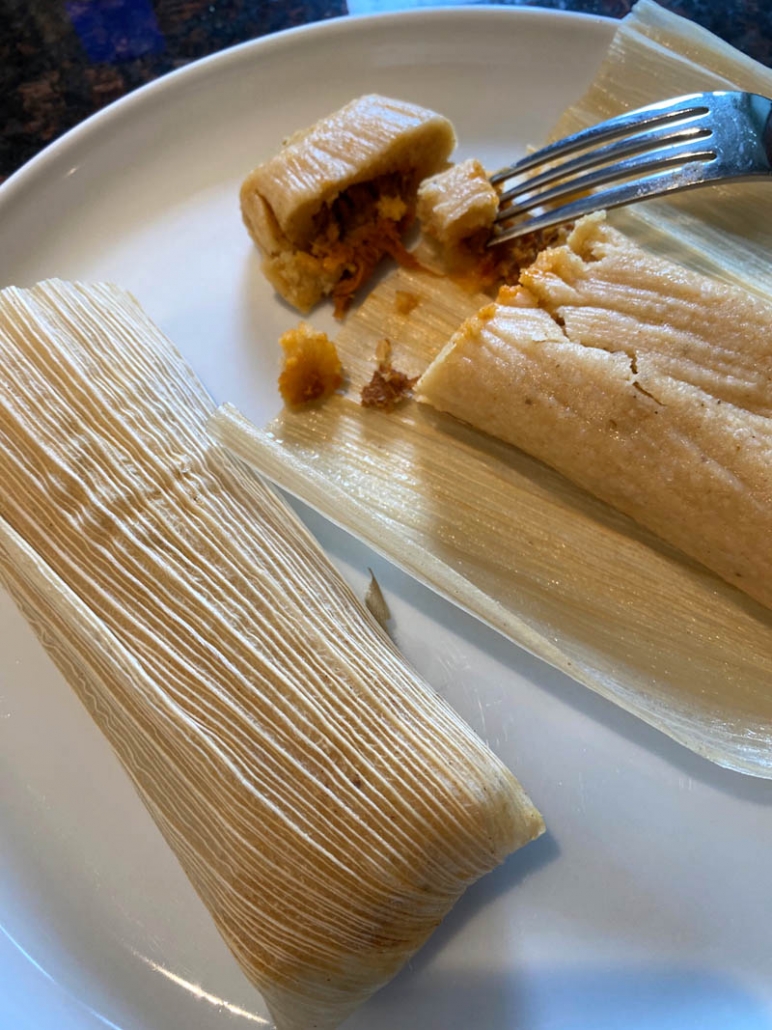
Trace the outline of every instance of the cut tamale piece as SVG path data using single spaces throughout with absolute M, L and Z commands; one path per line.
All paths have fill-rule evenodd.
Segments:
M 293 134 L 278 154 L 252 171 L 241 186 L 241 208 L 245 224 L 264 257 L 263 271 L 279 294 L 305 314 L 325 296 L 333 295 L 338 316 L 344 313 L 357 289 L 368 279 L 384 254 L 409 261 L 400 239 L 414 218 L 416 191 L 421 180 L 443 168 L 456 142 L 452 125 L 446 118 L 417 105 L 374 95 L 360 97 L 308 129 Z
M 417 213 L 423 236 L 420 244 L 414 253 L 430 268 L 448 276 L 470 292 L 484 291 L 492 296 L 498 287 L 516 281 L 521 269 L 530 264 L 544 247 L 564 241 L 567 227 L 561 226 L 526 234 L 492 248 L 487 246 L 499 204 L 499 195 L 490 182 L 482 164 L 475 159 L 468 159 L 424 181 L 418 189 Z
M 52 283 L 0 292 L 0 575 L 38 632 L 49 652 L 106 735 L 247 976 L 260 988 L 280 1030 L 334 1027 L 394 973 L 428 936 L 467 885 L 542 830 L 541 819 L 510 772 L 435 693 L 417 677 L 327 561 L 301 523 L 258 478 L 209 439 L 204 427 L 215 406 L 186 363 L 129 296 L 112 287 Z
M 419 187 L 418 193 L 417 214 L 422 231 L 447 246 L 455 245 L 473 234 L 490 230 L 498 209 L 498 194 L 489 181 L 484 168 L 478 160 L 471 158 L 425 180 Z
M 546 250 L 521 277 L 522 286 L 465 323 L 422 377 L 415 390 L 422 400 L 539 458 L 766 605 L 772 607 L 772 333 L 772 304 L 646 253 L 596 215 L 580 221 L 564 246 Z

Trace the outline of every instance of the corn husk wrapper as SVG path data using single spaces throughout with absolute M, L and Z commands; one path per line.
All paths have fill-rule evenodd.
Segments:
M 29 291 L 10 289 L 0 294 L 0 574 L 51 655 L 108 739 L 248 977 L 262 990 L 279 1030 L 331 1029 L 395 973 L 437 925 L 466 885 L 544 829 L 540 817 L 508 770 L 437 695 L 417 677 L 330 565 L 307 531 L 271 490 L 209 440 L 204 427 L 215 406 L 189 368 L 131 298 L 112 287 L 82 287 L 50 281 Z
M 772 70 L 747 57 L 705 29 L 664 9 L 652 0 L 640 0 L 615 33 L 607 55 L 587 93 L 563 115 L 548 137 L 554 140 L 626 111 L 657 101 L 695 92 L 738 89 L 772 97 Z M 769 182 L 725 182 L 683 192 L 666 200 L 654 200 L 609 212 L 614 224 L 642 244 L 684 264 L 768 296 L 772 295 L 772 208 Z
M 389 415 L 358 408 L 355 396 L 384 334 L 391 339 L 395 366 L 412 375 L 422 372 L 461 321 L 483 301 L 444 281 L 401 271 L 380 286 L 344 328 L 336 343 L 345 367 L 352 369 L 353 390 L 318 410 L 283 414 L 263 431 L 249 425 L 237 412 L 223 408 L 211 425 L 216 436 L 266 475 L 522 646 L 709 759 L 745 773 L 772 778 L 772 613 L 525 454 L 485 437 L 447 417 L 408 404 Z M 575 109 L 568 112 L 553 135 L 559 135 L 631 107 L 691 91 L 739 87 L 772 95 L 772 74 L 702 30 L 644 0 L 621 25 L 595 84 Z M 768 299 L 772 294 L 772 217 L 767 188 L 744 185 L 716 187 L 614 213 L 614 221 L 646 247 L 750 288 Z M 421 295 L 421 303 L 407 319 L 395 315 L 394 290 L 407 288 Z

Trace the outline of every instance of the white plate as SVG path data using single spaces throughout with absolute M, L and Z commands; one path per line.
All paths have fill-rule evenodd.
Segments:
M 525 654 L 446 604 L 322 520 L 305 511 L 313 530 L 356 588 L 363 589 L 368 565 L 375 568 L 396 618 L 397 639 L 407 655 L 515 769 L 545 814 L 550 833 L 472 889 L 411 967 L 349 1023 L 352 1030 L 515 1030 L 763 1030 L 772 1029 L 772 951 L 769 940 L 772 786 L 715 768 Z M 239 218 L 236 193 L 243 174 L 274 150 L 283 136 L 364 92 L 381 91 L 435 107 L 454 119 L 465 154 L 498 164 L 535 140 L 590 79 L 612 35 L 610 22 L 542 11 L 477 8 L 336 21 L 250 44 L 194 65 L 122 101 L 68 135 L 0 188 L 0 284 L 29 284 L 45 276 L 109 278 L 130 289 L 182 349 L 218 399 L 230 399 L 259 422 L 276 412 L 276 338 L 296 317 L 271 296 Z M 0 595 L 0 943 L 0 1028 L 11 1030 L 82 1030 L 110 1023 L 126 1030 L 204 1030 L 267 1022 L 259 994 L 245 981 L 107 747 L 8 599 Z

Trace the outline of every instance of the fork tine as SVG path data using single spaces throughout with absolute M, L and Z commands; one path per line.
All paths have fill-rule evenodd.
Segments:
M 489 180 L 495 185 L 540 165 L 571 154 L 586 147 L 638 131 L 685 118 L 709 113 L 708 94 L 696 93 L 674 100 L 658 102 L 618 116 L 550 144 L 545 147 L 492 175 Z
M 704 163 L 716 159 L 715 151 L 700 145 L 703 141 L 697 140 L 685 145 L 665 148 L 646 155 L 629 158 L 573 178 L 543 191 L 528 195 L 521 201 L 500 210 L 494 222 L 498 223 L 543 205 L 554 203 L 569 196 L 593 190 L 609 182 L 619 181 L 634 175 L 638 178 L 659 170 L 693 163 L 695 167 L 703 170 Z M 603 206 L 596 194 L 588 199 L 593 203 L 596 209 Z
M 568 179 L 580 171 L 602 165 L 623 157 L 660 148 L 707 138 L 711 135 L 711 129 L 698 125 L 683 125 L 679 122 L 677 126 L 666 124 L 649 131 L 637 134 L 586 152 L 574 158 L 559 163 L 503 192 L 499 199 L 500 208 L 518 197 L 532 192 L 560 179 Z
M 772 99 L 755 94 L 722 90 L 667 100 L 626 114 L 555 143 L 491 177 L 492 184 L 590 148 L 595 150 L 542 169 L 535 176 L 504 192 L 488 246 L 564 223 L 604 208 L 612 208 L 722 180 L 772 179 Z M 536 216 L 519 217 L 537 208 Z
M 636 202 L 647 198 L 676 192 L 704 185 L 706 177 L 704 165 L 699 161 L 670 170 L 660 171 L 641 179 L 584 197 L 532 218 L 527 218 L 515 226 L 496 228 L 487 246 L 493 246 L 531 232 L 535 232 L 577 219 L 587 214 Z

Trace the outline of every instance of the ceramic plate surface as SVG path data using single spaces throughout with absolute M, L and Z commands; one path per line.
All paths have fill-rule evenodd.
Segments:
M 302 507 L 301 512 L 343 573 L 361 594 L 373 567 L 393 612 L 397 640 L 408 657 L 512 767 L 544 814 L 550 831 L 472 889 L 408 969 L 346 1025 L 351 1030 L 764 1030 L 772 1029 L 772 950 L 770 946 L 772 786 L 716 768 L 509 644 Z M 276 339 L 297 317 L 276 300 L 259 273 L 257 257 L 240 222 L 237 200 L 240 179 L 287 135 L 362 93 L 376 91 L 416 101 L 451 116 L 461 141 L 459 156 L 477 155 L 490 166 L 505 163 L 542 136 L 556 117 L 588 84 L 612 36 L 611 22 L 537 10 L 476 8 L 426 11 L 337 21 L 262 40 L 210 58 L 140 91 L 85 123 L 32 162 L 0 189 L 0 285 L 29 285 L 45 276 L 111 280 L 131 290 L 187 357 L 218 400 L 231 400 L 260 424 L 278 411 Z M 204 1030 L 269 1025 L 260 997 L 243 977 L 112 754 L 7 597 L 0 595 L 0 1024 L 1 1030 Z

